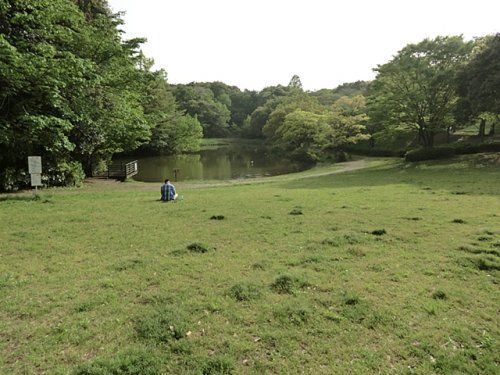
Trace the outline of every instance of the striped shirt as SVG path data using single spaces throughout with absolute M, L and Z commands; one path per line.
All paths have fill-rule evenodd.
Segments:
M 167 201 L 174 200 L 174 199 L 176 192 L 174 185 L 170 184 L 171 183 L 167 183 L 161 186 L 161 200 L 163 201 Z

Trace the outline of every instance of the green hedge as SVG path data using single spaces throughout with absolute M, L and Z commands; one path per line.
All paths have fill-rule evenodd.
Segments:
M 411 162 L 440 159 L 449 158 L 455 155 L 470 154 L 485 152 L 500 152 L 500 142 L 496 142 L 492 143 L 472 144 L 458 144 L 427 149 L 423 148 L 408 151 L 405 155 L 405 160 Z
M 463 144 L 458 144 L 454 146 L 455 150 L 455 154 L 471 154 L 485 152 L 500 152 L 500 142 L 494 142 L 490 143 L 474 144 L 469 143 Z
M 406 150 L 392 150 L 372 148 L 365 148 L 347 147 L 345 150 L 350 153 L 353 154 L 368 156 L 391 157 L 404 157 L 406 153 Z
M 442 159 L 451 157 L 455 155 L 455 151 L 453 147 L 440 147 L 438 148 L 422 148 L 408 151 L 405 156 L 405 160 L 408 161 L 413 162 L 427 160 Z

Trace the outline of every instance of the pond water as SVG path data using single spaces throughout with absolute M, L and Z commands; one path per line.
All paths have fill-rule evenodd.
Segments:
M 174 170 L 178 168 L 177 180 L 217 180 L 238 179 L 286 174 L 311 168 L 310 164 L 294 162 L 272 154 L 263 146 L 259 144 L 231 142 L 226 144 L 199 151 L 198 153 L 167 156 L 158 156 L 138 157 L 138 174 L 133 178 L 138 181 L 155 182 L 161 182 L 167 177 L 174 180 Z

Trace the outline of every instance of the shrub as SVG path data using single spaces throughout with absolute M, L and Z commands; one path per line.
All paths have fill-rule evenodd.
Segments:
M 253 284 L 241 282 L 236 284 L 230 289 L 229 294 L 231 297 L 238 301 L 247 301 L 261 297 L 261 291 L 259 287 Z
M 155 354 L 145 351 L 131 351 L 122 354 L 112 359 L 97 359 L 90 363 L 79 366 L 75 372 L 78 375 L 152 375 L 160 374 L 161 368 L 161 362 Z
M 47 185 L 52 186 L 66 186 L 71 185 L 76 186 L 80 186 L 85 178 L 85 174 L 83 170 L 82 165 L 78 162 L 63 162 L 48 168 L 44 177 L 44 181 Z
M 386 234 L 386 230 L 384 229 L 376 229 L 378 230 L 373 230 L 371 233 L 372 235 L 381 236 L 385 234 Z
M 500 152 L 500 142 L 493 142 L 491 143 L 484 143 L 474 144 L 468 143 L 458 144 L 454 145 L 455 154 L 472 154 L 484 152 Z
M 451 147 L 440 147 L 438 148 L 422 148 L 409 151 L 405 154 L 405 160 L 410 162 L 414 162 L 428 160 L 440 159 L 449 158 L 455 155 L 455 149 Z
M 493 142 L 491 143 L 485 143 L 473 144 L 467 143 L 436 147 L 437 148 L 422 148 L 409 151 L 405 154 L 405 159 L 412 162 L 437 159 L 449 158 L 455 155 L 470 154 L 485 152 L 500 152 L 500 142 Z
M 188 326 L 182 311 L 176 308 L 163 306 L 156 310 L 137 319 L 136 326 L 136 332 L 140 338 L 153 341 L 156 343 L 167 343 L 174 340 L 178 340 L 186 336 L 186 332 L 188 331 Z

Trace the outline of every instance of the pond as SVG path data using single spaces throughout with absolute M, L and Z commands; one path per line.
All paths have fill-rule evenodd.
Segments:
M 247 142 L 227 141 L 207 147 L 197 153 L 167 156 L 156 156 L 138 157 L 138 174 L 134 176 L 134 180 L 149 182 L 161 182 L 167 177 L 174 180 L 174 170 L 178 169 L 177 180 L 216 180 L 239 179 L 278 175 L 301 171 L 309 168 L 313 165 L 290 161 L 283 157 L 272 154 L 261 143 L 253 142 Z

